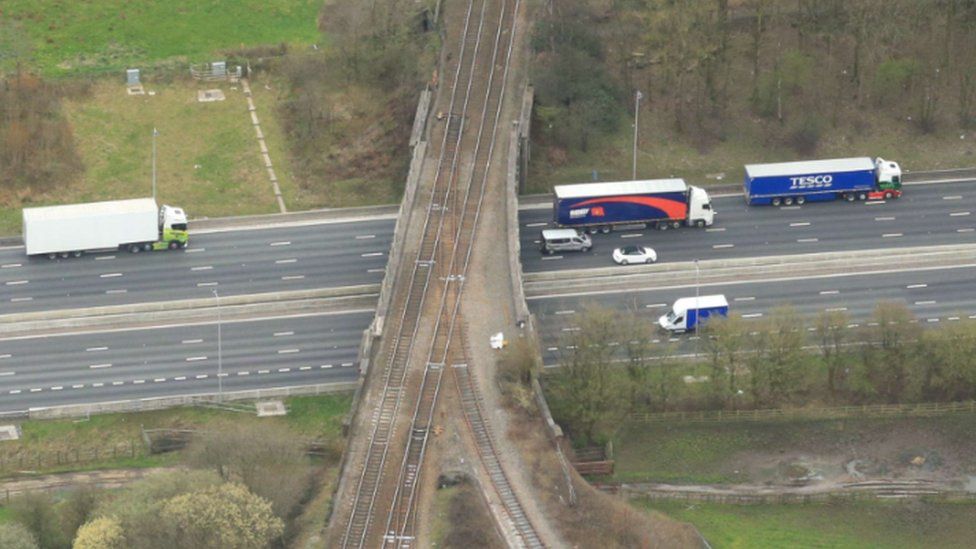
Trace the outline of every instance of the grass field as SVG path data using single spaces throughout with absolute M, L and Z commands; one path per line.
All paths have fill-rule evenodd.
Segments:
M 0 69 L 11 68 L 18 62 L 52 75 L 90 71 L 122 70 L 172 58 L 194 61 L 210 60 L 216 51 L 253 45 L 287 43 L 292 44 L 309 44 L 321 39 L 316 27 L 316 21 L 322 0 L 210 0 L 203 2 L 162 2 L 154 0 L 96 0 L 72 1 L 4 0 L 0 17 L 0 46 L 8 55 L 0 55 Z
M 818 420 L 814 421 L 778 421 L 763 423 L 748 422 L 645 424 L 625 424 L 614 439 L 615 481 L 651 481 L 681 483 L 718 483 L 761 482 L 766 480 L 760 467 L 750 468 L 746 455 L 761 453 L 770 456 L 804 453 L 812 457 L 845 455 L 855 449 L 866 454 L 877 452 L 879 456 L 898 456 L 900 452 L 910 453 L 937 450 L 947 460 L 953 440 L 962 445 L 972 438 L 971 434 L 976 426 L 976 415 L 961 414 L 930 418 Z M 895 439 L 882 449 L 877 449 L 878 443 L 890 439 Z M 843 465 L 841 459 L 835 466 Z
M 675 518 L 695 525 L 713 548 L 825 548 L 921 548 L 926 547 L 955 548 L 972 547 L 976 529 L 976 506 L 963 504 L 847 502 L 801 505 L 754 505 L 742 506 L 661 501 L 634 503 L 646 509 L 658 510 Z
M 737 128 L 728 132 L 728 138 L 703 151 L 663 130 L 667 123 L 657 119 L 654 115 L 642 112 L 640 120 L 641 130 L 638 149 L 637 178 L 642 179 L 681 177 L 696 185 L 742 183 L 744 165 L 750 163 L 774 162 L 804 159 L 790 148 L 765 142 L 761 128 L 752 120 L 731 121 Z M 976 166 L 976 135 L 946 127 L 928 136 L 906 129 L 904 123 L 874 118 L 871 128 L 859 134 L 847 134 L 842 130 L 835 136 L 827 132 L 813 158 L 864 156 L 880 156 L 898 161 L 904 170 L 913 171 Z M 624 120 L 615 134 L 595 141 L 586 153 L 575 153 L 563 164 L 557 165 L 547 160 L 549 153 L 543 145 L 533 151 L 526 193 L 548 193 L 554 184 L 590 182 L 596 170 L 599 182 L 631 179 L 633 138 L 632 119 Z
M 105 448 L 118 444 L 126 445 L 133 440 L 138 452 L 142 447 L 141 429 L 164 428 L 196 429 L 214 428 L 224 422 L 240 424 L 250 422 L 272 423 L 291 430 L 297 437 L 336 440 L 341 437 L 341 422 L 351 403 L 351 394 L 293 397 L 285 401 L 290 413 L 283 417 L 259 418 L 255 415 L 200 408 L 188 407 L 148 412 L 95 415 L 86 420 L 27 421 L 21 424 L 22 438 L 18 441 L 5 442 L 1 450 L 8 456 L 20 451 L 30 455 L 35 453 L 70 452 L 76 449 Z M 103 460 L 84 463 L 79 467 L 72 466 L 69 470 L 87 470 L 120 467 L 151 467 L 175 463 L 177 457 L 171 453 L 154 456 L 137 455 L 134 459 L 127 457 L 113 460 L 110 456 Z M 68 470 L 63 468 L 38 471 L 49 472 Z

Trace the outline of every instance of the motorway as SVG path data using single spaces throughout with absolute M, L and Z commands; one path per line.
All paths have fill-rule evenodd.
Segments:
M 213 232 L 194 232 L 187 250 L 132 254 L 125 252 L 101 253 L 66 259 L 28 258 L 22 246 L 0 249 L 0 314 L 210 297 L 216 288 L 222 296 L 333 287 L 382 282 L 395 220 L 386 218 L 361 221 Z
M 762 319 L 776 306 L 790 303 L 801 316 L 809 318 L 826 309 L 843 311 L 850 316 L 853 328 L 869 321 L 877 301 L 897 301 L 905 303 L 918 321 L 927 325 L 935 325 L 976 318 L 976 265 L 960 265 L 953 267 L 913 269 L 894 266 L 886 273 L 858 274 L 835 274 L 791 280 L 702 284 L 701 295 L 724 294 L 729 301 L 731 310 L 748 320 Z M 652 325 L 660 315 L 665 314 L 677 298 L 695 296 L 695 284 L 643 291 L 581 294 L 551 298 L 529 299 L 529 306 L 540 324 L 544 363 L 549 366 L 558 363 L 561 351 L 565 351 L 565 336 L 574 330 L 580 314 L 591 304 L 632 311 Z M 679 350 L 690 348 L 694 335 L 688 334 L 672 337 L 655 329 L 652 344 L 676 343 Z
M 363 330 L 367 328 L 374 315 L 372 310 L 334 314 L 307 315 L 221 323 L 221 351 L 218 356 L 217 323 L 0 340 L 0 412 L 21 411 L 31 407 L 211 393 L 218 391 L 218 361 L 221 366 L 223 391 L 232 391 L 336 382 L 355 381 L 359 374 L 356 361 Z
M 716 219 L 714 226 L 704 229 L 684 228 L 666 231 L 648 229 L 625 231 L 594 235 L 594 246 L 591 252 L 544 256 L 538 249 L 539 232 L 552 221 L 551 207 L 521 210 L 520 218 L 521 261 L 526 272 L 611 266 L 612 248 L 627 244 L 647 245 L 655 249 L 661 262 L 715 259 L 930 245 L 976 243 L 976 180 L 965 183 L 926 184 L 906 186 L 904 196 L 898 200 L 850 203 L 839 201 L 785 207 L 747 206 L 741 195 L 713 197 Z

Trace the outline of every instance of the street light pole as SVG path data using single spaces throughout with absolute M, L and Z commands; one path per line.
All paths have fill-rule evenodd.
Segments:
M 217 326 L 218 366 L 218 372 L 217 376 L 218 382 L 218 402 L 222 402 L 222 333 L 220 301 L 218 292 L 215 288 L 212 292 L 217 301 L 217 315 L 218 319 Z
M 637 158 L 638 133 L 639 121 L 639 107 L 642 97 L 642 93 L 638 90 L 635 95 L 635 120 L 634 125 L 633 148 L 632 180 L 636 180 Z
M 696 273 L 695 279 L 696 283 L 695 307 L 696 311 L 695 336 L 695 358 L 698 359 L 699 341 L 699 329 L 698 329 L 701 319 L 699 306 L 700 286 L 699 282 L 700 278 L 699 260 L 696 258 L 694 262 Z
M 156 137 L 158 134 L 157 130 L 154 126 L 152 136 L 152 195 L 155 202 L 156 199 Z

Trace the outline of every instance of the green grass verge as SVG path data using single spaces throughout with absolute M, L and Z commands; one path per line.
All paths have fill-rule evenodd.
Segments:
M 11 68 L 18 62 L 38 68 L 45 74 L 63 74 L 71 72 L 116 70 L 176 57 L 197 61 L 211 60 L 215 51 L 249 45 L 278 44 L 309 44 L 320 40 L 316 22 L 322 0 L 210 0 L 203 2 L 162 2 L 154 0 L 129 0 L 123 3 L 116 0 L 62 1 L 4 0 L 0 26 L 0 44 L 8 54 L 0 56 L 0 69 Z
M 973 519 L 976 514 L 976 506 L 963 504 L 853 502 L 795 505 L 754 505 L 742 506 L 642 500 L 634 504 L 647 509 L 653 509 L 695 525 L 713 548 L 804 548 L 808 547 L 861 548 L 972 547 L 976 529 Z
M 766 478 L 754 478 L 774 471 L 748 470 L 737 459 L 737 453 L 761 452 L 770 455 L 804 452 L 812 454 L 845 455 L 854 448 L 883 436 L 895 436 L 906 438 L 904 452 L 920 451 L 926 447 L 921 441 L 916 448 L 907 438 L 907 434 L 922 432 L 935 449 L 945 452 L 947 448 L 938 448 L 944 440 L 956 446 L 972 439 L 971 434 L 976 427 L 976 416 L 967 413 L 930 418 L 815 420 L 789 420 L 765 422 L 727 422 L 708 424 L 672 422 L 668 424 L 632 423 L 624 424 L 614 438 L 615 473 L 611 480 L 624 481 L 647 481 L 681 483 L 723 483 L 762 482 Z M 958 453 L 966 455 L 966 448 L 957 448 Z
M 104 457 L 61 466 L 52 462 L 38 467 L 28 458 L 22 468 L 41 473 L 92 470 L 110 468 L 140 468 L 172 465 L 178 462 L 178 454 L 146 455 L 141 436 L 141 429 L 165 428 L 194 429 L 216 428 L 222 423 L 262 422 L 277 424 L 301 437 L 335 440 L 341 437 L 341 421 L 350 407 L 352 394 L 344 393 L 331 395 L 294 397 L 284 400 L 290 412 L 284 417 L 259 418 L 255 415 L 204 408 L 187 407 L 145 412 L 95 415 L 86 420 L 47 420 L 26 421 L 21 424 L 22 436 L 20 440 L 7 442 L 0 448 L 9 466 L 0 471 L 3 475 L 14 475 L 20 464 L 14 457 L 19 452 L 26 456 L 42 455 L 47 456 L 60 452 L 67 456 L 74 456 L 76 451 L 83 456 L 91 456 L 91 449 L 98 448 Z M 121 448 L 118 457 L 113 457 L 110 449 L 116 445 Z M 135 449 L 135 457 L 128 453 L 130 442 Z
M 726 140 L 704 149 L 697 148 L 666 130 L 668 123 L 642 113 L 638 152 L 637 177 L 647 179 L 681 177 L 694 185 L 742 184 L 745 164 L 823 158 L 861 156 L 880 156 L 898 161 L 905 170 L 918 171 L 976 165 L 976 137 L 949 127 L 930 134 L 922 134 L 907 127 L 904 121 L 879 118 L 871 120 L 871 127 L 859 133 L 845 128 L 826 131 L 816 153 L 804 157 L 782 144 L 768 142 L 761 125 L 756 120 L 733 120 Z M 633 121 L 629 119 L 620 124 L 619 130 L 612 135 L 595 138 L 587 152 L 573 151 L 565 163 L 552 163 L 544 145 L 533 151 L 526 193 L 548 193 L 553 185 L 590 182 L 596 170 L 599 181 L 630 180 L 632 171 Z

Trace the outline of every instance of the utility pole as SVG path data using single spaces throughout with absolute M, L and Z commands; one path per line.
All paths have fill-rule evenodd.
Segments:
M 217 375 L 218 383 L 218 402 L 222 402 L 222 330 L 221 315 L 220 300 L 218 292 L 215 288 L 212 292 L 217 302 L 217 341 L 218 371 Z
M 157 196 L 156 187 L 156 138 L 159 133 L 154 126 L 152 136 L 152 196 L 155 202 Z
M 635 118 L 634 125 L 633 148 L 632 180 L 636 180 L 637 158 L 638 135 L 639 119 L 639 110 L 640 102 L 643 96 L 639 89 L 635 94 Z

